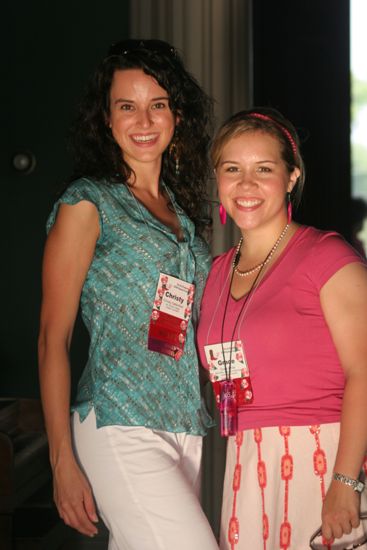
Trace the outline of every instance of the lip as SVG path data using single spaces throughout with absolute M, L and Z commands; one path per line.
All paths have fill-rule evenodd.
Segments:
M 140 147 L 148 147 L 156 144 L 159 138 L 159 134 L 157 133 L 151 133 L 147 134 L 131 134 L 130 137 L 134 144 Z
M 235 206 L 240 210 L 245 211 L 251 211 L 255 210 L 260 207 L 263 203 L 263 200 L 255 197 L 238 197 L 234 199 Z

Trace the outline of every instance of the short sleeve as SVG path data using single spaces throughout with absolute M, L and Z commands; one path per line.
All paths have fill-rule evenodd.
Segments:
M 46 230 L 48 234 L 55 222 L 60 204 L 74 205 L 84 200 L 92 203 L 97 207 L 99 218 L 100 236 L 98 242 L 102 241 L 103 235 L 103 219 L 101 209 L 101 193 L 98 185 L 92 181 L 85 178 L 74 181 L 70 186 L 69 186 L 55 203 L 46 223 Z
M 327 281 L 340 269 L 346 265 L 352 263 L 360 263 L 366 265 L 365 261 L 352 246 L 345 241 L 342 236 L 337 233 L 331 232 L 320 233 L 320 236 L 312 250 L 310 260 L 310 268 L 311 266 L 310 276 L 319 291 Z

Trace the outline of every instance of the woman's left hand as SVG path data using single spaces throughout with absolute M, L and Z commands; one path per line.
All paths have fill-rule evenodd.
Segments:
M 342 407 L 339 442 L 334 465 L 330 463 L 328 467 L 353 479 L 358 479 L 366 454 L 367 446 L 367 272 L 365 264 L 351 263 L 338 270 L 325 284 L 320 291 L 321 306 L 345 376 L 345 384 Z M 324 500 L 322 512 L 322 534 L 328 540 L 333 537 L 339 538 L 344 534 L 349 534 L 351 530 L 359 525 L 360 495 L 351 487 L 336 480 L 332 480 Z
M 354 491 L 352 487 L 345 485 L 338 481 L 333 480 L 328 490 L 324 500 L 322 512 L 322 533 L 324 538 L 329 541 L 335 538 L 340 538 L 345 534 L 349 534 L 353 528 L 358 527 L 360 520 L 359 521 L 360 498 L 359 494 Z

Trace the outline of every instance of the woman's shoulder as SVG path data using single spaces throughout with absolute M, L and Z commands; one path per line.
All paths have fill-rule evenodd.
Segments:
M 340 234 L 334 231 L 329 231 L 321 230 L 311 227 L 305 227 L 301 235 L 299 242 L 305 245 L 303 249 L 302 258 L 300 263 L 308 274 L 310 279 L 313 280 L 317 287 L 321 288 L 326 281 L 340 269 L 346 265 L 352 263 L 364 263 L 364 259 L 360 255 Z
M 212 277 L 217 276 L 222 272 L 228 273 L 228 271 L 232 263 L 235 251 L 235 247 L 232 247 L 227 251 L 213 258 L 210 274 Z
M 121 182 L 112 182 L 106 179 L 99 180 L 88 177 L 82 177 L 71 182 L 63 193 L 60 198 L 60 202 L 65 202 L 73 204 L 82 200 L 86 200 L 92 202 L 96 206 L 98 210 L 104 211 L 112 213 L 113 211 L 121 209 L 126 201 L 130 201 L 131 197 L 125 184 Z
M 305 244 L 312 247 L 313 254 L 316 254 L 321 257 L 324 257 L 325 261 L 328 261 L 328 257 L 341 255 L 346 256 L 354 257 L 357 259 L 361 259 L 360 255 L 346 239 L 338 232 L 329 230 L 321 230 L 311 226 L 305 226 L 302 233 L 301 240 L 303 240 Z
M 103 196 L 104 192 L 103 189 L 104 185 L 90 178 L 83 177 L 72 181 L 61 194 L 54 204 L 51 212 L 47 220 L 46 227 L 48 233 L 53 225 L 54 225 L 60 206 L 64 204 L 73 206 L 83 201 L 88 201 L 95 205 L 99 213 L 99 217 L 101 214 L 101 205 L 104 201 Z
M 82 200 L 97 199 L 101 197 L 108 186 L 107 182 L 101 182 L 91 178 L 86 177 L 82 177 L 72 181 L 66 188 L 60 198 L 63 202 L 70 197 L 74 197 L 77 199 Z
M 231 248 L 224 252 L 218 255 L 213 258 L 213 264 L 220 266 L 233 259 L 233 256 L 235 251 L 235 247 L 231 247 Z

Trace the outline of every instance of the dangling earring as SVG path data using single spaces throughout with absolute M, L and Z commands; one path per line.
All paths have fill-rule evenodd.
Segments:
M 219 209 L 219 213 L 220 221 L 222 225 L 225 225 L 226 223 L 227 214 L 225 209 L 221 203 L 220 202 Z
M 289 192 L 286 193 L 287 209 L 287 221 L 288 225 L 291 223 L 292 219 L 292 208 L 291 193 Z
M 177 146 L 175 140 L 175 138 L 174 137 L 174 141 L 172 141 L 169 147 L 169 155 L 173 158 L 175 165 L 175 175 L 178 177 L 180 174 L 179 153 L 178 155 Z

